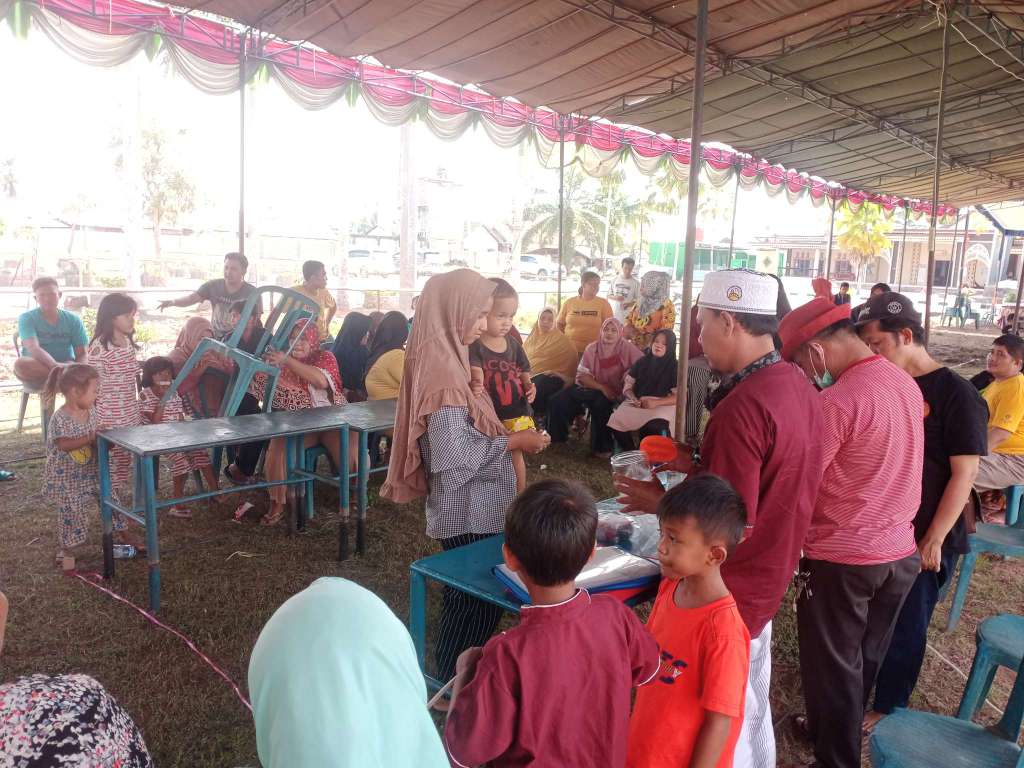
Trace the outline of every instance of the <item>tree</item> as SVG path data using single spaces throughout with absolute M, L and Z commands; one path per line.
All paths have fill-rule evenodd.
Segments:
M 869 203 L 864 203 L 855 211 L 847 204 L 843 205 L 836 218 L 837 243 L 840 249 L 848 253 L 855 268 L 855 278 L 859 283 L 861 267 L 888 250 L 890 246 L 888 235 L 890 223 L 885 217 L 881 206 Z
M 160 228 L 165 224 L 172 225 L 177 223 L 179 216 L 192 212 L 195 207 L 195 187 L 184 174 L 166 155 L 169 143 L 164 131 L 153 129 L 144 129 L 142 142 L 143 158 L 142 171 L 143 193 L 143 212 L 150 220 L 153 232 L 155 257 L 158 261 L 161 256 Z
M 585 174 L 575 166 L 566 171 L 564 181 L 564 252 L 569 265 L 582 261 L 576 257 L 576 246 L 580 244 L 589 247 L 594 254 L 602 250 L 605 230 L 604 207 L 599 199 L 585 188 Z M 522 237 L 523 249 L 529 248 L 533 244 L 543 245 L 558 242 L 559 222 L 559 207 L 556 201 L 534 202 L 526 207 L 523 218 L 527 225 Z
M 732 219 L 734 191 L 712 187 L 702 179 L 699 183 L 698 196 L 698 220 L 727 221 Z M 668 168 L 663 168 L 655 180 L 655 187 L 660 191 L 662 204 L 670 207 L 664 212 L 673 213 L 678 209 L 685 209 L 683 202 L 688 197 L 689 185 L 689 178 L 680 178 Z

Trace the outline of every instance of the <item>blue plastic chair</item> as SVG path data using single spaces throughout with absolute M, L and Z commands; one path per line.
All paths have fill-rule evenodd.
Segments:
M 881 720 L 875 727 L 869 739 L 870 760 L 875 768 L 1024 768 L 1024 754 L 1017 744 L 1024 715 L 1024 667 L 1019 663 L 1014 665 L 1017 675 L 1006 709 L 998 725 L 988 728 L 971 722 L 969 718 L 957 718 L 905 709 L 899 709 Z M 984 634 L 987 645 L 983 646 L 979 627 L 979 646 L 972 674 L 972 680 L 977 667 L 979 675 L 989 676 L 978 665 L 978 656 L 990 654 L 994 647 L 993 643 L 1001 643 L 1011 634 L 1020 634 L 1016 622 L 999 622 L 1003 619 L 1023 621 L 1017 616 L 1001 616 L 988 621 L 994 622 Z M 961 703 L 961 712 L 974 706 L 969 699 L 970 680 Z
M 270 411 L 280 369 L 262 360 L 268 350 L 283 351 L 289 349 L 289 336 L 297 324 L 316 317 L 320 309 L 314 301 L 296 291 L 275 286 L 261 286 L 248 297 L 239 322 L 229 338 L 223 341 L 206 338 L 198 344 L 163 397 L 163 403 L 169 399 L 205 354 L 212 351 L 231 360 L 236 365 L 228 381 L 218 414 L 223 417 L 235 415 L 253 377 L 258 373 L 267 375 L 267 386 L 264 394 L 263 411 Z M 264 326 L 264 333 L 251 354 L 239 348 L 245 327 L 257 306 L 261 306 L 263 295 L 280 295 Z
M 1024 617 L 1010 614 L 1004 614 L 985 619 L 979 626 L 976 633 L 976 653 L 967 684 L 958 709 L 957 718 L 970 721 L 982 706 L 991 687 L 998 667 L 1018 669 L 1024 659 Z
M 988 728 L 961 719 L 929 713 L 900 709 L 882 719 L 875 727 L 869 740 L 870 760 L 874 768 L 1015 768 L 1024 768 L 1024 754 L 1017 745 L 1024 709 L 1024 671 L 1018 666 L 1017 677 L 1005 713 L 997 726 Z
M 1012 526 L 1017 524 L 1019 518 L 1020 506 L 1021 502 L 1024 497 L 1024 486 L 1018 485 L 1008 487 L 1004 492 L 1006 502 L 1005 515 L 1005 525 Z
M 1007 557 L 1024 557 L 1024 518 L 1020 515 L 1019 510 L 1024 490 L 1023 486 L 1012 486 L 1006 490 L 1006 525 L 978 524 L 976 532 L 968 536 L 969 551 L 962 559 L 956 584 L 956 588 L 946 627 L 946 632 L 954 631 L 958 623 L 965 603 L 970 581 L 979 554 L 990 553 Z

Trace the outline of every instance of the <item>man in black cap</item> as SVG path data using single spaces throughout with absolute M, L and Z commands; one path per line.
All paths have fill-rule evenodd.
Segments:
M 890 291 L 871 297 L 856 320 L 859 336 L 871 349 L 912 375 L 924 398 L 924 422 L 925 438 L 921 504 L 913 522 L 921 560 L 921 571 L 906 598 L 895 625 L 888 651 L 877 676 L 873 709 L 866 714 L 864 725 L 867 730 L 897 707 L 907 707 L 924 659 L 928 627 L 940 590 L 951 577 L 959 555 L 967 553 L 967 537 L 962 511 L 968 500 L 981 457 L 987 453 L 987 407 L 975 388 L 966 380 L 931 357 L 925 347 L 921 317 L 907 296 Z

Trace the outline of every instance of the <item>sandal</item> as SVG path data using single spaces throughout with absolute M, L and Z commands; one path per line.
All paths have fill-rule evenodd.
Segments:
M 193 516 L 191 511 L 186 507 L 171 506 L 168 510 L 167 514 L 171 517 L 181 519 L 191 519 Z
M 0 470 L 0 482 L 7 481 L 14 481 L 17 477 L 15 473 L 11 471 L 5 470 Z
M 270 512 L 265 513 L 260 520 L 260 525 L 269 527 L 277 525 L 282 521 L 285 515 L 285 510 L 283 507 L 278 513 Z

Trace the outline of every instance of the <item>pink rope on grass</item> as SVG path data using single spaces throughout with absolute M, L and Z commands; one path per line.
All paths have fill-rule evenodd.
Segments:
M 245 707 L 252 713 L 252 706 L 239 687 L 226 672 L 197 647 L 195 643 L 181 632 L 163 623 L 152 614 L 113 591 L 96 583 L 102 580 L 102 575 L 95 573 L 84 575 L 75 569 L 66 573 L 91 586 L 118 601 L 127 605 L 132 608 L 144 617 L 152 624 L 170 633 L 179 639 L 190 649 L 209 667 L 228 684 Z

